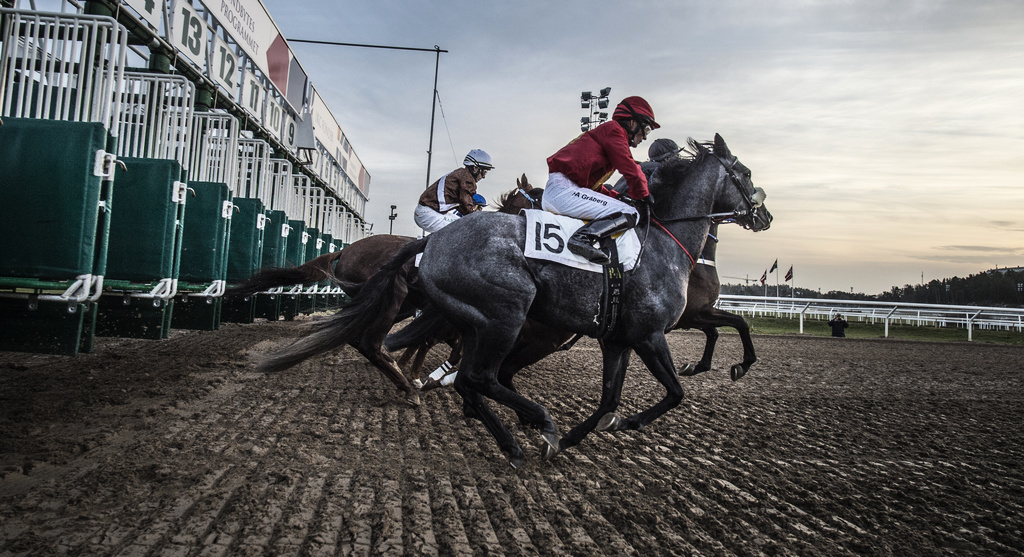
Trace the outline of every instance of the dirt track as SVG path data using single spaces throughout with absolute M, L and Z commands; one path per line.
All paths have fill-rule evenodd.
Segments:
M 0 555 L 280 555 L 421 554 L 728 555 L 1020 555 L 1024 546 L 1024 389 L 1024 350 L 1018 347 L 774 336 L 754 337 L 761 358 L 748 376 L 733 384 L 726 370 L 741 354 L 737 335 L 723 333 L 713 372 L 682 380 L 688 395 L 681 406 L 642 432 L 595 435 L 548 463 L 540 461 L 537 432 L 516 431 L 531 459 L 523 470 L 513 471 L 480 424 L 463 419 L 458 395 L 449 390 L 427 393 L 422 407 L 410 408 L 384 379 L 349 348 L 310 361 L 288 372 L 267 376 L 253 372 L 251 358 L 287 340 L 300 323 L 265 323 L 227 326 L 213 333 L 175 332 L 167 342 L 101 339 L 95 353 L 72 358 L 0 352 Z M 592 340 L 525 371 L 519 380 L 520 391 L 546 405 L 564 432 L 591 412 L 599 395 L 600 352 Z M 664 394 L 640 363 L 633 361 L 620 414 L 636 412 Z M 696 360 L 704 336 L 686 332 L 669 335 L 677 363 Z

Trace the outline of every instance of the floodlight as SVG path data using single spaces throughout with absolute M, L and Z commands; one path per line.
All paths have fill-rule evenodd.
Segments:
M 600 92 L 600 96 L 605 97 L 606 97 L 610 94 L 611 88 L 612 87 L 605 87 L 607 88 L 603 88 Z
M 607 97 L 603 97 L 598 100 L 598 107 L 602 109 L 608 108 L 609 104 L 609 101 Z
M 591 99 L 593 97 L 591 92 L 589 91 L 585 91 L 581 93 L 581 100 L 587 101 Z

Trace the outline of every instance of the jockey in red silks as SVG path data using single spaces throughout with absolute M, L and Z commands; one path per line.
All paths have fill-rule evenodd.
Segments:
M 436 231 L 453 222 L 463 215 L 467 215 L 477 210 L 480 206 L 474 198 L 477 191 L 477 183 L 485 178 L 488 171 L 494 168 L 489 154 L 479 149 L 473 149 L 464 158 L 464 167 L 456 169 L 432 184 L 421 194 L 414 215 L 414 222 L 428 234 Z
M 609 256 L 597 247 L 601 239 L 636 226 L 638 217 L 636 207 L 616 198 L 618 194 L 604 186 L 604 182 L 616 169 L 627 180 L 630 198 L 647 203 L 652 202 L 647 186 L 647 179 L 633 158 L 630 148 L 638 146 L 652 130 L 660 127 L 648 102 L 641 97 L 633 96 L 623 99 L 617 106 L 610 120 L 583 134 L 547 159 L 549 174 L 543 198 L 543 208 L 554 213 L 592 221 L 576 231 L 569 241 L 568 250 L 597 264 L 608 264 Z

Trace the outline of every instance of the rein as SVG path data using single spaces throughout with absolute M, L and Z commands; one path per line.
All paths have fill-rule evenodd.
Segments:
M 654 223 L 672 239 L 674 240 L 677 245 L 681 248 L 688 257 L 691 263 L 691 269 L 695 267 L 696 263 L 694 258 L 681 242 L 657 219 L 651 214 L 649 221 Z

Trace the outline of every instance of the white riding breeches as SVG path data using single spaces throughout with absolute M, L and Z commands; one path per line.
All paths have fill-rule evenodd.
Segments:
M 547 181 L 542 199 L 543 209 L 558 214 L 588 220 L 596 220 L 617 213 L 638 215 L 637 210 L 631 205 L 590 189 L 578 186 L 561 173 L 551 173 Z
M 424 234 L 429 234 L 437 231 L 460 218 L 454 210 L 447 213 L 440 213 L 427 206 L 421 205 L 417 205 L 414 214 L 414 220 L 417 225 L 424 230 Z

